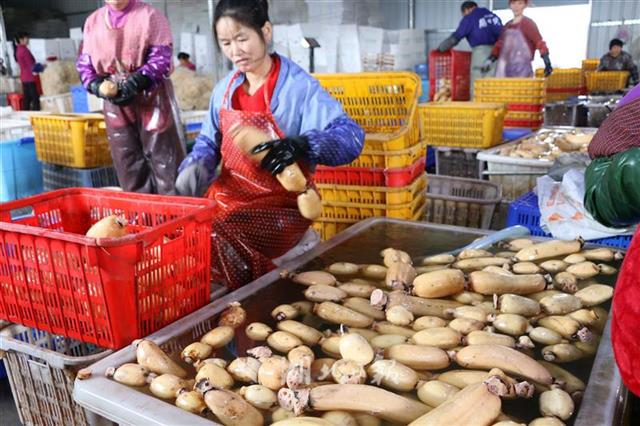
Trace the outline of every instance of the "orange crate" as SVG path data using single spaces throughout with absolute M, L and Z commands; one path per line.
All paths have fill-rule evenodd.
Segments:
M 586 85 L 588 93 L 612 93 L 622 91 L 627 85 L 630 73 L 627 71 L 593 71 L 591 72 L 585 72 Z

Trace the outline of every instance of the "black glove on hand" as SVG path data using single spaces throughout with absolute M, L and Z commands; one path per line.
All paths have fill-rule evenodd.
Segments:
M 483 64 L 482 68 L 481 66 L 481 71 L 482 73 L 486 73 L 489 72 L 490 69 L 493 64 L 497 59 L 498 58 L 492 55 L 488 57 Z
M 203 161 L 199 161 L 189 165 L 183 170 L 179 174 L 176 180 L 175 187 L 176 192 L 178 195 L 194 197 L 203 197 L 215 176 L 212 176 Z
M 108 99 L 108 98 L 102 95 L 99 90 L 100 85 L 111 76 L 107 75 L 101 75 L 103 76 L 99 76 L 90 82 L 87 89 L 90 93 L 100 98 L 104 99 Z
M 118 83 L 118 94 L 111 102 L 117 105 L 127 105 L 141 92 L 151 86 L 151 79 L 140 73 L 136 72 L 129 75 L 126 79 L 122 80 Z
M 269 150 L 265 157 L 261 160 L 261 167 L 267 170 L 274 176 L 282 172 L 288 166 L 292 164 L 305 155 L 310 149 L 307 136 L 295 136 L 267 142 L 258 145 L 252 149 L 251 154 L 257 154 L 265 150 Z
M 545 65 L 544 72 L 544 76 L 547 77 L 552 74 L 553 70 L 553 68 L 551 64 L 550 59 L 548 54 L 542 55 L 542 57 L 543 60 Z
M 457 39 L 452 35 L 442 41 L 438 47 L 438 51 L 442 53 L 446 52 L 452 48 L 457 44 L 458 44 L 459 40 Z

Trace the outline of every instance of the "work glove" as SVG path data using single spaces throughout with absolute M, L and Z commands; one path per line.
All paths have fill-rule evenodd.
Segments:
M 262 143 L 253 148 L 251 153 L 255 155 L 266 150 L 269 150 L 261 162 L 261 167 L 267 170 L 274 176 L 282 172 L 288 166 L 294 163 L 300 158 L 304 156 L 310 149 L 307 136 L 294 136 Z
M 447 51 L 454 47 L 460 41 L 457 39 L 452 35 L 442 41 L 438 47 L 438 51 L 442 53 Z
M 481 68 L 481 72 L 484 73 L 485 73 L 489 72 L 491 67 L 493 64 L 497 59 L 498 58 L 492 55 L 488 57 L 483 64 Z
M 134 72 L 118 83 L 118 95 L 110 101 L 117 105 L 128 105 L 140 93 L 151 86 L 151 79 L 143 74 L 136 72 Z
M 38 63 L 37 63 L 33 65 L 32 70 L 33 73 L 42 73 L 46 67 L 45 65 Z
M 545 65 L 544 72 L 544 76 L 547 77 L 552 74 L 553 70 L 553 68 L 551 64 L 550 59 L 548 54 L 541 55 Z
M 92 94 L 100 98 L 105 99 L 111 99 L 107 97 L 102 95 L 99 90 L 100 85 L 106 80 L 110 79 L 110 75 L 103 75 L 97 77 L 88 84 L 87 90 Z
M 205 160 L 199 160 L 189 165 L 183 170 L 179 174 L 176 180 L 175 186 L 175 190 L 178 195 L 194 197 L 202 197 L 205 193 L 210 185 L 213 176 L 210 176 L 209 171 L 204 163 Z

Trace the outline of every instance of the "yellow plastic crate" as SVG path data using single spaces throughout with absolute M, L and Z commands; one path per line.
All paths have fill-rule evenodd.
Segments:
M 78 168 L 90 168 L 107 166 L 112 164 L 104 119 L 101 114 L 53 114 L 51 115 L 35 115 L 29 118 L 33 127 L 37 156 L 40 161 L 63 166 Z
M 600 60 L 596 58 L 592 58 L 590 59 L 586 59 L 582 61 L 582 70 L 585 71 L 595 71 L 597 68 L 600 62 Z
M 418 216 L 419 211 L 424 211 L 426 200 L 424 191 L 416 197 L 416 199 L 409 203 L 398 205 L 389 206 L 385 205 L 358 203 L 343 203 L 323 202 L 323 206 L 322 219 L 336 220 L 344 220 L 357 221 L 372 217 L 385 217 L 401 219 L 410 219 Z
M 604 92 L 606 93 L 622 91 L 626 87 L 630 72 L 626 71 L 590 71 L 585 73 L 586 85 L 588 93 L 599 93 Z
M 346 219 L 338 219 L 318 218 L 312 225 L 313 229 L 318 232 L 322 240 L 327 240 L 363 219 L 354 220 Z M 415 221 L 419 221 L 423 218 L 426 207 L 426 200 L 425 200 L 422 208 L 418 210 L 414 216 L 408 219 Z
M 409 166 L 413 164 L 420 158 L 426 155 L 426 142 L 420 141 L 412 147 L 406 149 L 394 151 L 381 151 L 364 149 L 356 160 L 348 165 L 352 167 L 373 168 L 401 168 Z
M 421 81 L 416 74 L 409 72 L 371 72 L 369 73 L 352 73 L 322 74 L 314 75 L 326 91 L 340 102 L 345 110 L 366 132 L 365 149 L 380 151 L 391 151 L 409 148 L 417 143 L 419 138 L 419 132 L 417 120 L 417 100 L 421 93 Z
M 545 83 L 544 84 L 546 88 L 579 88 L 584 86 L 584 77 L 582 69 L 578 68 L 574 68 L 560 69 L 556 68 L 551 75 L 545 78 L 544 77 L 544 69 L 537 69 L 535 73 L 536 77 L 545 79 Z
M 434 146 L 444 146 L 482 148 L 489 148 L 502 142 L 503 121 L 506 113 L 503 103 L 449 102 L 433 103 L 421 104 L 419 108 L 421 128 L 427 144 Z
M 488 93 L 481 91 L 480 93 L 474 92 L 474 101 L 482 103 L 492 103 L 515 104 L 538 105 L 542 105 L 545 100 L 545 96 L 544 92 L 536 91 L 534 95 L 533 92 L 529 94 L 506 93 Z
M 505 117 L 505 120 L 528 120 L 532 121 L 543 120 L 544 116 L 544 112 L 534 112 L 512 111 L 508 111 Z
M 426 175 L 423 174 L 408 186 L 396 188 L 369 186 L 336 185 L 332 184 L 317 184 L 316 186 L 320 193 L 321 199 L 326 202 L 342 202 L 368 204 L 379 204 L 394 205 L 411 203 L 426 186 L 427 182 Z

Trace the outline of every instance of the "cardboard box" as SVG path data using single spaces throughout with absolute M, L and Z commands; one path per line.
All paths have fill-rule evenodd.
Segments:
M 59 57 L 60 51 L 58 39 L 30 39 L 28 46 L 36 61 L 41 63 L 45 63 L 48 57 Z
M 77 56 L 77 52 L 75 42 L 72 38 L 60 38 L 57 39 L 59 46 L 59 53 L 58 58 L 62 60 L 75 60 Z

